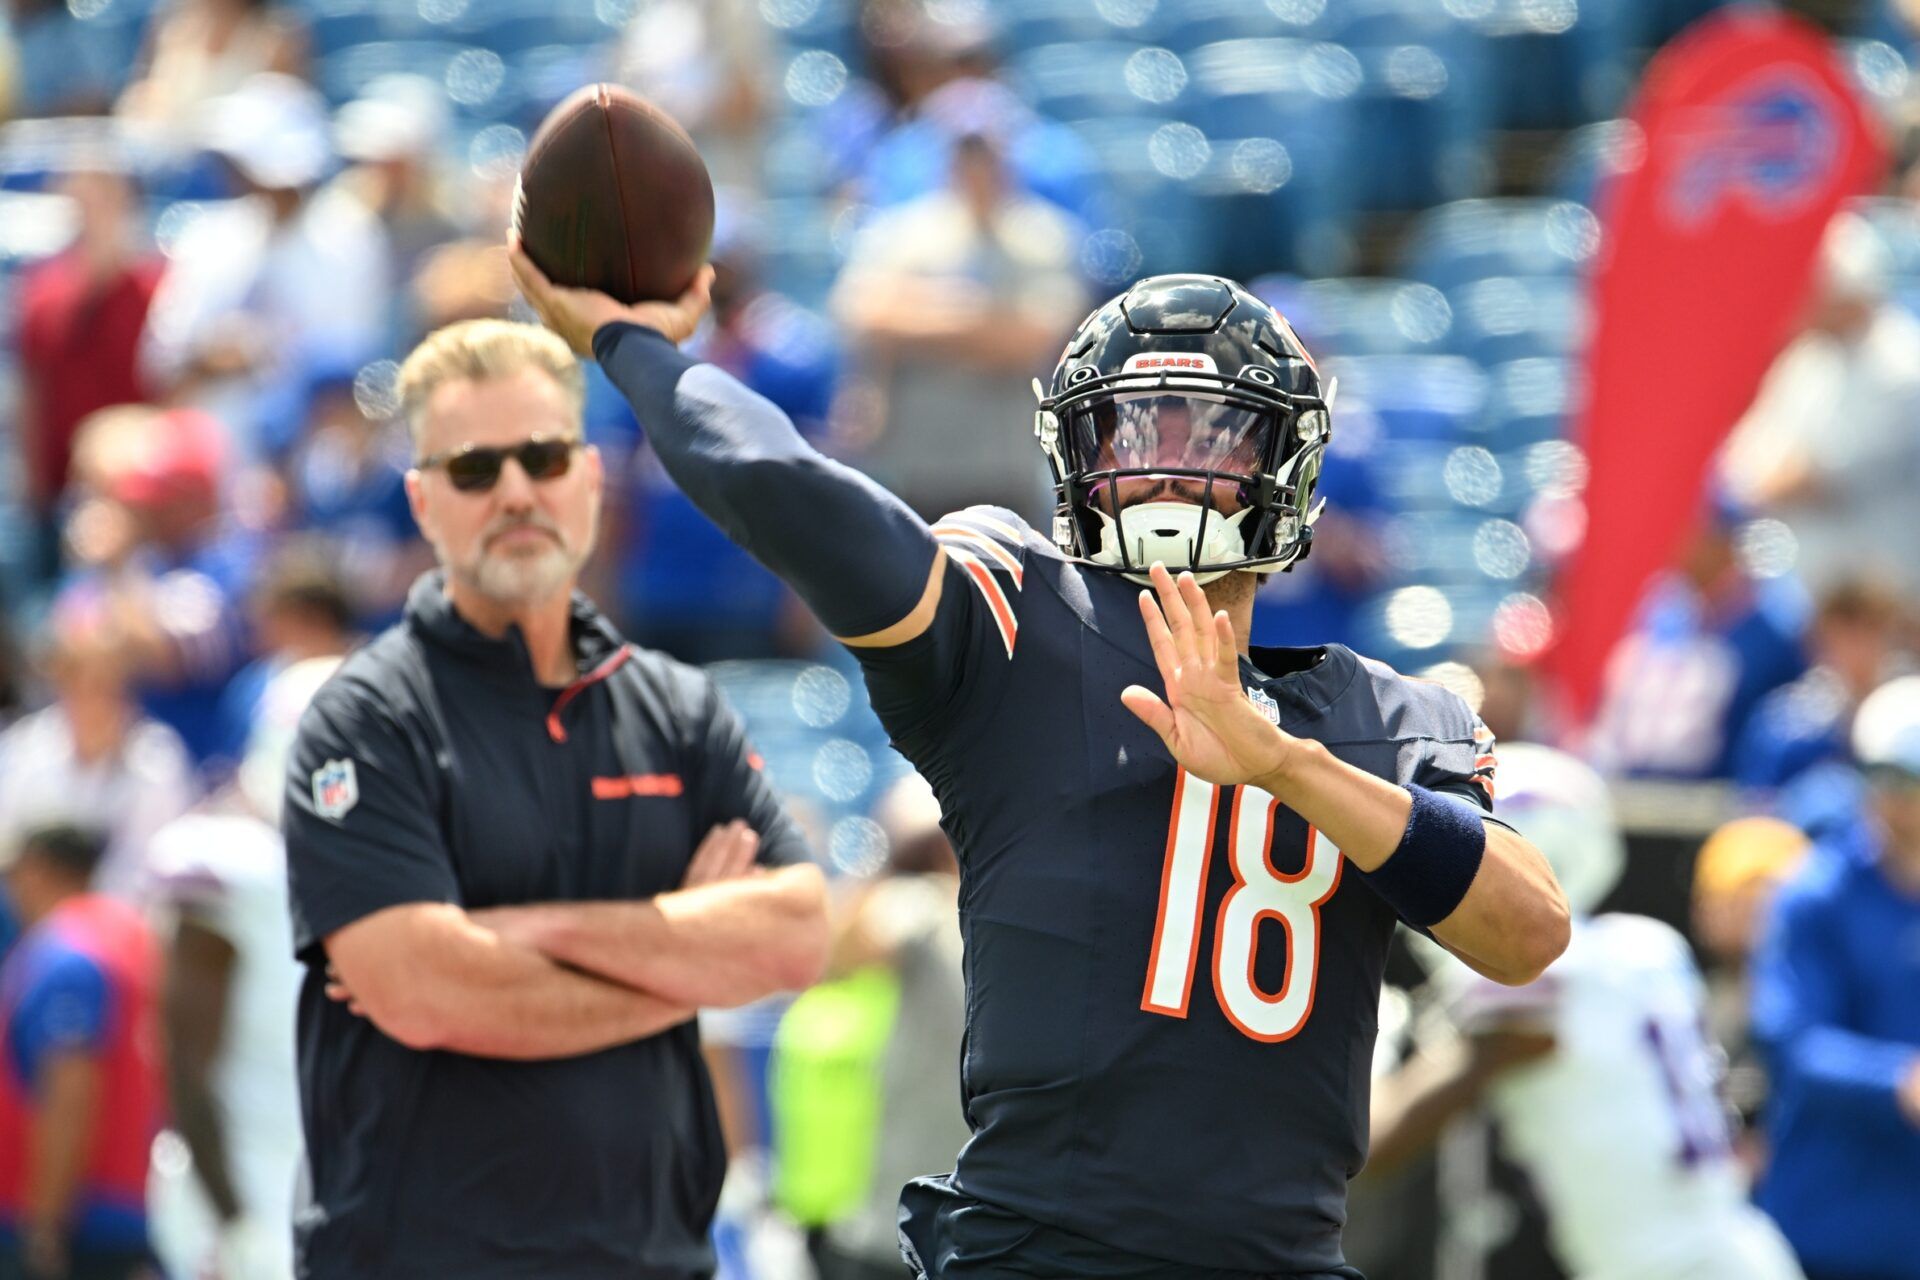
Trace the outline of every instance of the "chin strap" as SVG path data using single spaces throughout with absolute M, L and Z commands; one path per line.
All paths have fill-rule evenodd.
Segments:
M 1206 512 L 1193 502 L 1155 501 L 1136 504 L 1122 510 L 1117 523 L 1107 512 L 1095 510 L 1101 522 L 1101 546 L 1090 558 L 1096 564 L 1111 566 L 1131 564 L 1139 570 L 1123 575 L 1144 585 L 1150 581 L 1146 570 L 1156 561 L 1164 563 L 1174 574 L 1198 565 L 1243 559 L 1247 553 L 1240 526 L 1251 509 L 1244 509 L 1228 517 Z M 1229 569 L 1194 571 L 1197 582 L 1206 583 L 1223 576 Z M 1205 543 L 1199 543 L 1203 515 L 1205 519 Z

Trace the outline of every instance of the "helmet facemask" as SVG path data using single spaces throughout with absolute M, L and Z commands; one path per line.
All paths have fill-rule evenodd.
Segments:
M 1230 380 L 1211 371 L 1087 377 L 1040 408 L 1038 432 L 1055 475 L 1059 503 L 1054 540 L 1075 557 L 1144 583 L 1155 560 L 1207 582 L 1236 570 L 1267 574 L 1284 569 L 1306 552 L 1315 510 L 1308 510 L 1328 432 L 1325 403 L 1280 391 L 1263 368 Z

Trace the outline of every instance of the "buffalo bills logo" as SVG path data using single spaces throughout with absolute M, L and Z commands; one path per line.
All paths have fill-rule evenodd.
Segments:
M 1730 91 L 1720 102 L 1705 106 L 1678 130 L 1677 153 L 1665 204 L 1680 225 L 1694 229 L 1710 220 L 1728 200 L 1743 200 L 1756 215 L 1773 222 L 1790 218 L 1820 197 L 1838 166 L 1839 107 L 1828 90 L 1798 67 L 1762 69 Z

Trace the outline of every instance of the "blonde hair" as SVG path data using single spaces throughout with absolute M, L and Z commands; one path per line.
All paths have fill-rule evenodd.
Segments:
M 564 393 L 576 422 L 584 410 L 585 380 L 574 354 L 559 336 L 539 325 L 487 318 L 457 322 L 433 332 L 410 353 L 400 369 L 398 380 L 400 403 L 416 448 L 419 444 L 427 404 L 438 387 L 449 382 L 510 377 L 529 367 L 546 373 Z

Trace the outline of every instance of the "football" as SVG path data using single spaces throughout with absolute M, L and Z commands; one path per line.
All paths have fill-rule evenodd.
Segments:
M 530 141 L 514 201 L 514 224 L 527 254 L 555 284 L 596 289 L 627 303 L 675 298 L 688 287 L 709 253 L 714 225 L 714 195 L 709 173 L 692 140 L 676 121 L 652 104 L 619 86 L 601 83 L 578 90 L 551 111 Z

